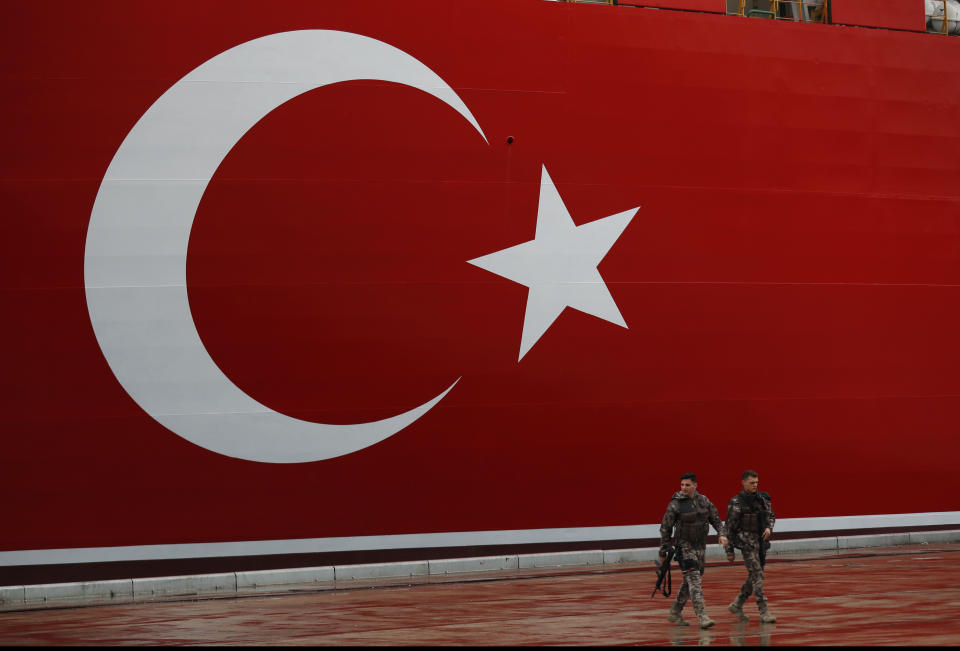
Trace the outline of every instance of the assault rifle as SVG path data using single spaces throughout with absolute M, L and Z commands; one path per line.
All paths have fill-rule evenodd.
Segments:
M 658 591 L 662 592 L 665 598 L 669 598 L 672 591 L 672 579 L 670 566 L 676 552 L 675 548 L 671 546 L 667 550 L 664 561 L 661 563 L 659 559 L 655 559 L 655 563 L 658 568 L 656 585 L 651 595 L 651 599 L 656 595 Z M 666 577 L 666 585 L 663 584 Z
M 765 567 L 766 554 L 771 545 L 770 540 L 763 541 L 762 539 L 759 551 L 759 558 L 761 569 Z
M 770 540 L 764 540 L 760 540 L 759 559 L 761 568 L 765 568 L 766 555 L 767 551 L 771 546 Z M 769 523 L 769 512 L 765 509 L 761 511 L 760 528 L 761 537 L 763 532 L 768 527 Z M 761 491 L 758 496 L 765 498 L 770 503 L 772 509 L 772 500 L 769 494 Z

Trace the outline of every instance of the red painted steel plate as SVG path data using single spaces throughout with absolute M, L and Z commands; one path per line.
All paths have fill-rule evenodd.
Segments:
M 275 11 L 256 4 L 168 2 L 162 8 L 123 2 L 18 4 L 8 12 L 9 35 L 1 42 L 0 186 L 3 214 L 0 336 L 6 344 L 0 377 L 1 476 L 12 488 L 0 537 L 1 551 L 634 525 L 658 522 L 682 471 L 698 472 L 703 490 L 722 506 L 746 465 L 758 468 L 782 518 L 954 511 L 958 501 L 949 490 L 915 494 L 890 477 L 949 477 L 960 449 L 960 263 L 957 94 L 947 80 L 960 73 L 953 40 L 880 29 L 848 29 L 721 17 L 688 11 L 588 10 L 581 4 L 504 0 L 479 4 L 378 0 L 362 4 L 299 2 Z M 200 338 L 224 375 L 266 408 L 307 421 L 340 424 L 385 420 L 462 380 L 436 408 L 396 436 L 351 454 L 310 463 L 257 463 L 216 453 L 178 436 L 138 406 L 108 366 L 91 324 L 83 274 L 87 230 L 101 181 L 125 136 L 168 88 L 212 57 L 265 35 L 303 29 L 338 30 L 377 39 L 428 65 L 469 107 L 488 140 L 448 105 L 413 87 L 356 80 L 303 93 L 264 117 L 226 155 L 197 207 L 185 263 L 190 310 Z M 628 327 L 566 309 L 520 362 L 518 356 L 528 289 L 465 262 L 534 239 L 544 165 L 577 226 L 643 206 L 598 267 Z M 179 176 L 151 179 L 170 190 L 191 182 L 188 168 Z
M 834 24 L 839 24 L 877 27 L 918 31 L 925 31 L 925 16 L 924 2 L 920 0 L 832 0 L 832 15 Z
M 628 5 L 699 11 L 717 13 L 726 13 L 726 5 L 725 0 L 620 0 L 619 5 Z

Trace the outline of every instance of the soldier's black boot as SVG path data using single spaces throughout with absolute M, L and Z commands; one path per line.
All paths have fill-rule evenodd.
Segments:
M 682 614 L 682 609 L 677 607 L 676 602 L 671 608 L 667 618 L 667 622 L 675 623 L 679 626 L 686 626 L 690 623 L 683 619 Z
M 758 599 L 758 608 L 760 612 L 760 619 L 761 623 L 774 623 L 777 621 L 775 616 L 769 611 L 766 600 L 760 601 Z
M 746 596 L 741 593 L 737 597 L 728 607 L 728 610 L 732 613 L 738 616 L 739 619 L 746 620 L 750 618 L 743 612 L 743 606 L 747 598 Z

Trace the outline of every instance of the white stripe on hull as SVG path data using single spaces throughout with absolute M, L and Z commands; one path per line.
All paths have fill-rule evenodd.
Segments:
M 533 544 L 659 538 L 659 524 L 639 525 L 433 533 L 251 541 L 25 550 L 0 552 L 0 566 L 11 566 L 201 558 L 342 552 L 369 550 Z M 960 511 L 942 512 L 777 519 L 776 534 L 817 531 L 865 530 L 892 527 L 916 527 L 940 525 L 960 525 Z

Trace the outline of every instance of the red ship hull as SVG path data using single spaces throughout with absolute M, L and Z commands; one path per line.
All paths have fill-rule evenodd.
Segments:
M 3 48 L 4 339 L 2 471 L 10 492 L 0 543 L 1 582 L 81 576 L 48 569 L 69 564 L 189 559 L 268 558 L 273 566 L 311 563 L 327 552 L 374 560 L 514 545 L 623 544 L 651 537 L 682 472 L 697 472 L 700 489 L 723 510 L 745 468 L 757 469 L 782 521 L 801 531 L 957 524 L 960 506 L 951 491 L 932 488 L 954 472 L 960 422 L 960 41 L 924 33 L 759 20 L 699 12 L 506 0 L 481 4 L 373 1 L 358 5 L 290 1 L 278 10 L 224 3 L 166 3 L 161 10 L 115 2 L 26 5 L 8 11 Z M 194 217 L 184 275 L 195 329 L 215 365 L 239 390 L 270 410 L 307 423 L 369 423 L 410 410 L 459 381 L 429 412 L 380 442 L 329 458 L 298 463 L 251 460 L 189 442 L 140 404 L 104 351 L 85 276 L 93 208 L 118 150 L 157 99 L 203 63 L 243 43 L 293 30 L 334 30 L 378 40 L 421 62 L 451 87 L 478 124 L 426 92 L 388 81 L 347 81 L 304 92 L 266 114 L 230 150 L 209 181 Z M 576 226 L 640 207 L 597 268 L 627 327 L 566 308 L 518 362 L 528 288 L 466 262 L 535 239 L 544 167 Z M 111 317 L 117 332 L 165 328 L 162 316 Z M 206 384 L 186 390 L 203 415 Z M 173 189 L 192 181 L 184 178 L 145 179 Z

